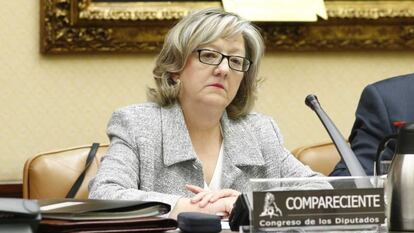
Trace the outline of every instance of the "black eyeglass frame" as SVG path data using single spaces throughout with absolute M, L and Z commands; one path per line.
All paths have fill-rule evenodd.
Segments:
M 224 58 L 226 58 L 227 59 L 229 67 L 233 70 L 241 72 L 247 72 L 250 68 L 252 64 L 252 61 L 246 58 L 241 56 L 229 55 L 222 54 L 222 53 L 215 50 L 207 49 L 197 49 L 196 51 L 198 54 L 199 61 L 204 64 L 211 65 L 220 65 Z M 221 55 L 221 59 L 219 59 L 217 63 L 208 63 L 204 61 L 201 60 L 201 52 L 203 52 L 204 51 L 208 51 L 216 53 Z M 234 57 L 243 59 L 243 63 L 244 65 L 244 62 L 248 62 L 247 68 L 246 70 L 242 70 L 236 69 L 231 65 L 230 58 Z M 243 65 L 241 66 L 243 67 Z

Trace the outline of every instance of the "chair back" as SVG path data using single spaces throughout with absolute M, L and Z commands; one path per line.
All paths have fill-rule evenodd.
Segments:
M 331 173 L 336 165 L 340 160 L 340 156 L 334 144 L 332 142 L 328 143 L 322 143 L 305 146 L 300 147 L 292 151 L 296 158 L 304 164 L 309 166 L 313 170 L 321 173 L 327 176 Z
M 32 199 L 42 199 L 65 198 L 70 189 L 84 169 L 87 157 L 91 148 L 91 145 L 83 146 L 38 154 L 26 161 L 24 166 L 23 183 L 23 198 Z M 77 199 L 88 199 L 88 185 L 90 180 L 95 176 L 102 157 L 107 151 L 108 145 L 100 145 L 95 157 L 86 174 L 84 180 L 75 197 Z

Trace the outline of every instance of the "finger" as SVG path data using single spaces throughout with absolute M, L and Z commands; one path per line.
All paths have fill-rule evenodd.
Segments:
M 208 194 L 207 192 L 201 192 L 195 195 L 195 196 L 190 199 L 192 204 L 197 203 L 203 199 L 204 197 L 204 196 Z
M 213 194 L 211 193 L 207 193 L 202 199 L 201 201 L 200 199 L 199 206 L 200 208 L 204 208 L 210 201 L 211 197 Z
M 204 191 L 204 189 L 200 187 L 193 185 L 187 184 L 186 186 L 187 190 L 191 191 L 191 192 L 196 194 Z
M 228 197 L 230 198 L 226 198 L 225 201 L 225 209 L 227 213 L 231 213 L 237 198 L 235 197 Z
M 198 186 L 193 185 L 189 184 L 187 184 L 186 187 L 188 190 L 194 193 L 198 193 L 204 191 L 204 189 Z
M 230 189 L 224 189 L 219 192 L 214 193 L 211 197 L 210 200 L 211 203 L 216 201 L 221 198 L 229 197 L 234 196 L 238 196 L 241 194 L 238 191 Z

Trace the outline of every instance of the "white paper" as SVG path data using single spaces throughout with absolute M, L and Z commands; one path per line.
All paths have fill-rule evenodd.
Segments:
M 61 203 L 53 204 L 40 207 L 40 210 L 43 211 L 48 211 L 57 209 L 65 207 L 79 205 L 85 203 L 83 202 L 63 202 Z
M 324 0 L 222 0 L 223 6 L 226 11 L 235 13 L 248 20 L 253 21 L 301 21 L 299 22 L 308 21 L 317 21 L 317 15 L 324 19 L 328 19 L 327 15 Z
M 227 221 L 221 221 L 221 224 L 222 230 L 229 230 L 230 228 L 229 222 Z

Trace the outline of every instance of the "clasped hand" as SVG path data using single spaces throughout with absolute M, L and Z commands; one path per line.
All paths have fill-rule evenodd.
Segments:
M 228 217 L 233 207 L 233 205 L 237 198 L 241 193 L 237 191 L 232 189 L 223 189 L 215 191 L 204 190 L 203 188 L 193 185 L 186 185 L 187 189 L 196 195 L 189 200 L 193 204 L 198 204 L 199 208 L 207 208 L 211 214 L 221 215 L 224 217 Z

